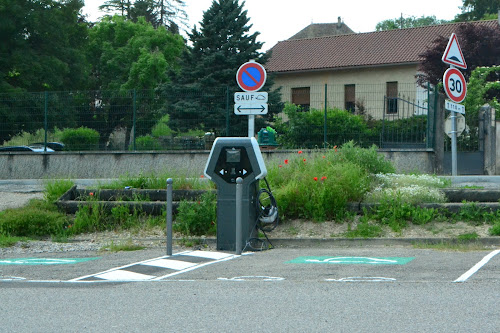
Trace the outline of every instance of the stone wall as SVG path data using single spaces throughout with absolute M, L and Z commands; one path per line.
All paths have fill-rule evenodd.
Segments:
M 0 179 L 89 179 L 116 178 L 127 175 L 132 176 L 143 175 L 172 173 L 174 177 L 183 175 L 195 177 L 202 175 L 209 155 L 209 151 L 157 152 L 95 152 L 75 153 L 71 152 L 37 153 L 13 152 L 0 154 Z M 379 151 L 394 163 L 398 171 L 404 173 L 411 172 L 434 173 L 433 160 L 434 153 L 430 150 L 408 150 L 387 149 Z M 297 153 L 293 150 L 276 150 L 272 151 L 264 151 L 263 155 L 268 168 L 282 164 L 284 160 Z M 304 151 L 304 154 L 312 154 L 312 151 Z

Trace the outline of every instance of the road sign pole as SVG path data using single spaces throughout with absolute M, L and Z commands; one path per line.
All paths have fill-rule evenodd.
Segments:
M 451 114 L 451 137 L 452 167 L 452 176 L 457 176 L 457 133 L 456 112 L 452 111 Z
M 248 137 L 254 137 L 255 135 L 255 115 L 248 115 Z

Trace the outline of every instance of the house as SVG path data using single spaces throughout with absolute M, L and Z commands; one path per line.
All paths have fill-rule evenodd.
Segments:
M 268 73 L 274 74 L 275 86 L 281 86 L 282 100 L 301 105 L 306 109 L 310 108 L 323 109 L 326 101 L 328 106 L 366 113 L 377 119 L 389 116 L 398 116 L 402 107 L 400 100 L 406 101 L 406 107 L 411 106 L 411 114 L 426 114 L 427 89 L 418 86 L 415 79 L 421 59 L 419 55 L 429 48 L 438 36 L 449 38 L 457 29 L 460 24 L 475 24 L 498 28 L 497 20 L 465 23 L 458 23 L 366 33 L 356 33 L 332 36 L 297 39 L 293 38 L 279 42 L 270 50 L 271 56 L 265 67 Z
M 356 33 L 348 27 L 343 21 L 342 23 L 341 17 L 338 17 L 338 23 L 312 23 L 293 36 L 288 39 L 290 40 L 305 39 L 309 38 L 326 37 L 340 35 L 351 34 Z

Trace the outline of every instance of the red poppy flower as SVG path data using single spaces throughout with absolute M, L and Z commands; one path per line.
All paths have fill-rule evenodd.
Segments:
M 321 176 L 321 181 L 323 181 L 327 179 L 326 175 L 325 177 L 324 175 L 322 178 Z
M 288 164 L 289 162 L 288 158 L 287 160 L 286 158 L 284 161 L 285 164 Z
M 303 162 L 306 162 L 306 159 L 303 159 Z
M 302 154 L 303 153 L 300 149 L 300 151 L 298 151 L 298 154 Z
M 282 168 L 284 166 L 280 165 L 279 164 L 279 168 Z
M 318 181 L 318 177 L 314 177 L 314 179 L 313 177 L 314 181 Z

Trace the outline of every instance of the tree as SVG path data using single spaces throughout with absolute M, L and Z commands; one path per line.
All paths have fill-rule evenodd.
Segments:
M 133 111 L 131 102 L 133 98 L 131 90 L 155 89 L 159 85 L 170 80 L 168 73 L 178 67 L 177 59 L 185 47 L 184 41 L 181 36 L 172 34 L 163 27 L 156 29 L 143 18 L 139 18 L 137 24 L 120 16 L 106 17 L 92 28 L 89 34 L 90 43 L 88 56 L 92 64 L 91 78 L 96 94 L 91 102 L 92 110 L 86 109 L 82 119 L 89 118 L 82 126 L 93 127 L 101 134 L 101 144 L 105 143 L 114 129 L 118 126 L 127 127 L 127 135 L 130 135 Z M 155 98 L 151 95 L 139 95 L 143 107 L 137 115 L 138 122 L 147 119 L 153 121 L 160 118 L 158 109 L 144 107 L 149 102 Z
M 170 114 L 170 128 L 179 131 L 186 131 L 192 129 L 200 129 L 224 133 L 229 115 L 233 113 L 232 108 L 232 92 L 239 90 L 236 83 L 235 74 L 240 65 L 252 59 L 262 64 L 268 60 L 268 54 L 259 53 L 262 43 L 257 41 L 258 32 L 249 33 L 251 27 L 247 15 L 247 11 L 243 9 L 244 3 L 240 4 L 238 0 L 214 0 L 210 8 L 205 12 L 199 29 L 195 26 L 189 35 L 192 46 L 181 56 L 181 70 L 173 76 L 171 84 L 163 86 L 167 96 L 174 96 L 167 104 L 167 109 Z M 241 131 L 243 117 L 233 117 L 232 130 L 236 127 Z M 270 93 L 270 103 L 278 101 L 280 96 L 276 93 Z M 272 78 L 267 78 L 267 89 L 272 85 Z M 272 117 L 272 112 L 267 116 Z
M 117 14 L 137 22 L 138 18 L 142 16 L 145 17 L 146 21 L 152 24 L 155 28 L 163 26 L 174 33 L 178 33 L 179 26 L 187 26 L 187 15 L 184 9 L 185 5 L 185 0 L 136 0 L 132 2 L 129 0 L 107 0 L 98 8 L 101 10 L 113 14 Z
M 82 88 L 85 84 L 88 68 L 83 50 L 86 44 L 87 34 L 87 26 L 80 15 L 80 11 L 83 6 L 83 0 L 69 0 L 62 2 L 50 0 L 2 0 L 0 8 L 0 87 L 2 91 L 17 89 L 32 91 L 72 89 Z
M 87 25 L 80 14 L 83 2 L 79 0 L 68 0 L 63 2 L 48 0 L 1 0 L 0 5 L 0 92 L 9 92 L 0 98 L 0 144 L 23 131 L 33 133 L 43 127 L 45 102 L 49 105 L 49 120 L 58 117 L 60 125 L 65 126 L 72 123 L 74 116 L 72 110 L 63 107 L 63 101 L 58 101 L 43 93 L 29 93 L 27 92 L 56 91 L 68 89 L 86 89 L 89 67 L 84 52 L 87 41 Z
M 112 14 L 117 12 L 121 13 L 121 16 L 126 16 L 124 17 L 130 18 L 131 14 L 131 4 L 130 0 L 106 0 L 103 5 L 99 6 L 99 10 L 106 12 L 108 12 Z
M 463 6 L 461 7 L 462 13 L 457 15 L 455 18 L 455 21 L 471 21 L 492 18 L 491 16 L 498 15 L 498 11 L 500 8 L 500 0 L 463 0 Z
M 477 67 L 482 66 L 491 66 L 500 63 L 500 27 L 491 28 L 483 25 L 475 24 L 460 24 L 457 29 L 456 34 L 468 66 L 467 70 L 462 71 L 467 81 L 472 71 Z M 439 36 L 427 50 L 419 55 L 422 59 L 418 70 L 420 74 L 416 76 L 418 84 L 424 87 L 429 83 L 435 85 L 441 82 L 443 74 L 448 67 L 441 59 L 448 42 L 448 37 Z
M 415 16 L 405 17 L 401 16 L 400 18 L 390 19 L 377 23 L 376 27 L 376 31 L 381 31 L 397 29 L 411 28 L 448 23 L 448 21 L 444 20 L 440 20 L 433 16 L 423 16 L 417 19 Z

